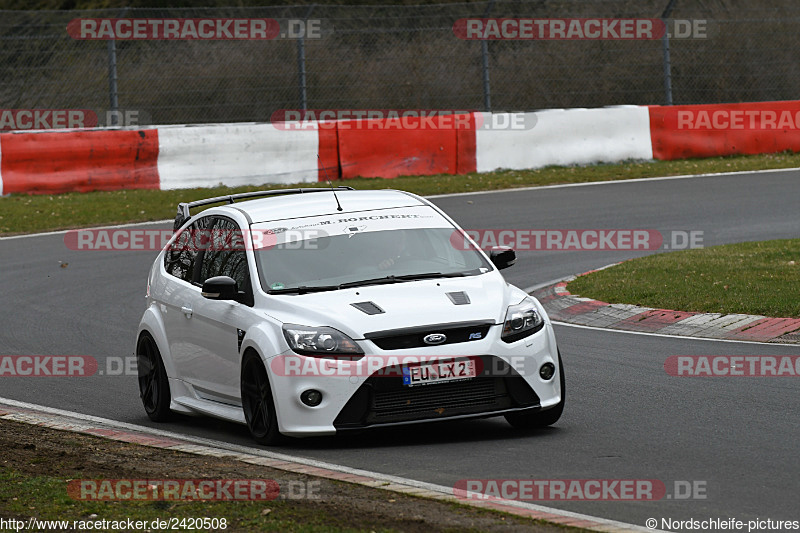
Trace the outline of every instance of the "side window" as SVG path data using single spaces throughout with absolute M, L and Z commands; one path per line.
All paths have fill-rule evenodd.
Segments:
M 208 247 L 204 250 L 199 279 L 201 283 L 212 277 L 219 276 L 228 276 L 236 281 L 240 290 L 249 292 L 249 274 L 243 236 L 242 232 L 236 223 L 229 219 L 217 217 L 211 231 L 211 240 Z
M 209 230 L 213 221 L 213 217 L 202 217 L 181 232 L 165 254 L 165 270 L 171 275 L 188 282 L 193 282 L 198 253 L 208 242 L 210 234 Z

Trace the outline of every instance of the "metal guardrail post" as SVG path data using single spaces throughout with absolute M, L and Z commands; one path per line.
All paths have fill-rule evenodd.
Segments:
M 305 27 L 304 28 L 303 34 L 298 40 L 297 48 L 298 62 L 298 76 L 300 96 L 300 108 L 305 111 L 308 105 L 307 98 L 307 82 L 306 69 L 305 46 L 305 36 L 307 28 L 307 21 L 317 5 L 312 4 L 305 15 L 304 20 Z
M 116 43 L 114 39 L 110 39 L 107 46 L 108 54 L 108 69 L 109 89 L 110 109 L 107 115 L 111 123 L 105 126 L 119 126 L 118 79 L 117 68 Z M 120 13 L 119 17 L 122 18 L 126 15 L 128 8 L 124 7 Z
M 672 85 L 671 76 L 671 63 L 669 41 L 669 20 L 671 13 L 675 6 L 676 0 L 670 0 L 661 17 L 662 22 L 664 23 L 665 31 L 662 37 L 662 48 L 663 64 L 664 78 L 665 100 L 665 105 L 673 105 Z
M 108 50 L 108 71 L 109 87 L 110 111 L 107 116 L 111 118 L 111 124 L 106 124 L 106 126 L 118 126 L 118 110 L 119 106 L 118 99 L 118 82 L 115 39 L 110 39 L 107 46 Z
M 490 78 L 488 43 L 486 40 L 481 40 L 482 62 L 482 72 L 484 96 L 484 108 L 486 112 L 491 112 L 491 101 Z M 484 18 L 488 18 L 494 4 L 494 0 L 490 0 L 484 13 Z

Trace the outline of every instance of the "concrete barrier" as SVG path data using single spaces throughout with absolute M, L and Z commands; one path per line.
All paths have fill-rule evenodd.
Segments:
M 425 127 L 418 117 L 406 119 L 407 124 L 406 128 L 389 128 L 386 119 L 358 121 L 341 121 L 337 123 L 339 158 L 342 178 L 371 177 L 392 178 L 403 175 L 456 174 L 458 167 L 457 158 L 458 154 L 456 128 L 441 129 Z
M 507 169 L 521 169 L 630 160 L 673 159 L 800 150 L 800 101 L 680 106 L 624 106 L 593 109 L 552 109 L 523 114 L 522 127 L 509 127 L 511 114 L 472 113 L 456 127 L 427 127 L 410 118 L 403 127 L 388 127 L 385 119 L 362 122 L 355 128 L 350 121 L 305 124 L 299 129 L 262 123 L 165 126 L 131 130 L 59 130 L 0 133 L 0 193 L 43 193 L 144 188 L 171 189 L 322 181 L 366 177 L 392 178 L 402 175 L 459 174 Z
M 501 169 L 526 169 L 557 165 L 590 164 L 600 162 L 615 162 L 631 159 L 652 159 L 652 151 L 649 129 L 649 117 L 647 107 L 630 107 L 546 110 L 526 114 L 523 124 L 536 123 L 529 129 L 478 129 L 476 135 L 477 172 L 485 172 Z
M 297 131 L 276 129 L 272 124 L 225 124 L 221 125 L 163 127 L 158 128 L 159 141 L 158 174 L 161 189 L 173 189 L 203 187 L 257 185 L 268 183 L 282 183 L 313 182 L 318 180 L 319 135 L 316 129 Z
M 653 154 L 656 159 L 667 160 L 746 154 L 775 153 L 787 150 L 800 151 L 800 101 L 678 106 L 653 106 L 649 108 Z
M 55 194 L 54 193 L 143 188 L 159 188 L 159 181 L 156 166 L 158 155 L 158 130 L 153 129 L 120 131 L 98 130 L 51 131 L 16 133 L 7 133 L 0 135 L 2 194 L 17 193 Z

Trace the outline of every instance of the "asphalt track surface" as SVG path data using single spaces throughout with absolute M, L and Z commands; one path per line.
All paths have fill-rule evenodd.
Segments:
M 527 433 L 515 432 L 502 418 L 378 430 L 354 436 L 301 440 L 277 451 L 363 469 L 449 486 L 462 479 L 654 479 L 663 481 L 672 496 L 676 482 L 699 482 L 705 489 L 705 499 L 666 498 L 656 502 L 559 501 L 537 503 L 643 526 L 646 518 L 800 519 L 797 502 L 800 486 L 800 411 L 797 407 L 800 378 L 691 378 L 667 376 L 662 364 L 669 355 L 800 355 L 800 348 L 653 336 L 555 326 L 567 376 L 567 405 L 563 417 L 553 428 Z M 467 229 L 641 229 L 702 231 L 704 245 L 800 237 L 800 171 L 631 182 L 443 197 L 433 200 Z M 104 367 L 108 357 L 123 357 L 132 353 L 138 321 L 144 308 L 145 278 L 156 252 L 67 250 L 62 234 L 0 240 L 0 271 L 5 285 L 0 293 L 0 355 L 91 355 Z M 0 378 L 1 397 L 246 445 L 252 444 L 245 427 L 204 418 L 185 417 L 166 426 L 150 423 L 140 404 L 135 376 L 100 375 L 77 378 Z M 523 288 L 651 252 L 613 251 L 520 251 L 518 264 L 504 272 L 509 281 Z

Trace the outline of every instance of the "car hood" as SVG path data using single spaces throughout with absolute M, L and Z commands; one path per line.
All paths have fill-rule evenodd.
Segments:
M 393 284 L 361 287 L 300 295 L 277 295 L 271 298 L 268 314 L 281 322 L 312 326 L 331 326 L 356 339 L 363 339 L 365 333 L 425 325 L 478 321 L 490 321 L 501 323 L 504 319 L 508 305 L 518 303 L 525 296 L 524 292 L 507 284 L 499 273 L 494 271 L 480 275 L 458 278 L 447 278 L 402 282 Z M 469 302 L 456 305 L 447 293 L 465 293 Z M 452 295 L 457 302 L 466 301 L 461 295 Z M 360 304 L 368 313 L 351 304 Z M 380 311 L 367 302 L 374 304 Z

